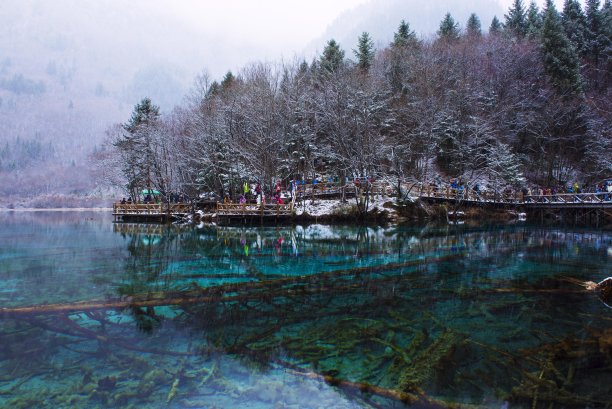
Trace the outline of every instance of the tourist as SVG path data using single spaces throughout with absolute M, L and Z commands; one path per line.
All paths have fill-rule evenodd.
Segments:
M 240 196 L 239 203 L 243 205 L 247 204 L 246 203 L 246 198 L 244 194 Z
M 120 203 L 122 204 L 126 204 L 126 200 L 125 197 L 123 197 Z
M 275 188 L 276 194 L 280 196 L 282 189 L 281 184 L 281 182 L 282 181 L 278 180 Z

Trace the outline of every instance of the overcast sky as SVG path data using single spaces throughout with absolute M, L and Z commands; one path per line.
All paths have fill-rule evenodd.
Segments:
M 184 19 L 188 25 L 196 25 L 203 31 L 213 34 L 220 34 L 233 40 L 249 38 L 252 43 L 261 46 L 269 43 L 268 54 L 262 58 L 275 60 L 281 53 L 286 59 L 301 52 L 309 42 L 319 37 L 332 22 L 342 13 L 370 0 L 247 0 L 203 1 L 193 0 L 171 1 L 161 0 L 155 4 L 167 13 L 172 13 L 179 19 Z M 508 9 L 515 0 L 498 0 L 504 10 Z M 555 0 L 557 7 L 561 8 L 564 0 Z M 545 0 L 536 0 L 537 4 L 542 7 Z M 459 1 L 466 3 L 470 0 L 446 0 L 450 2 Z M 523 0 L 526 7 L 530 0 Z M 498 16 L 502 22 L 504 16 Z

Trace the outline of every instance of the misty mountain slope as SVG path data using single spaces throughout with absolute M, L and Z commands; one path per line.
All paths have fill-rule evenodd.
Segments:
M 358 36 L 364 31 L 368 32 L 375 43 L 378 47 L 385 46 L 392 41 L 394 34 L 403 18 L 420 37 L 427 38 L 434 36 L 445 13 L 450 12 L 453 18 L 459 23 L 461 28 L 465 27 L 468 18 L 471 13 L 476 13 L 480 19 L 484 32 L 489 26 L 494 15 L 503 20 L 504 11 L 496 0 L 471 0 L 467 1 L 455 0 L 379 0 L 368 2 L 342 14 L 333 22 L 319 39 L 309 45 L 309 51 L 321 50 L 326 42 L 332 38 L 339 42 L 345 51 L 348 58 L 353 58 L 352 50 L 356 47 Z
M 77 166 L 87 166 L 87 157 L 105 136 L 105 131 L 111 124 L 127 120 L 134 105 L 145 96 L 150 96 L 165 112 L 181 101 L 197 73 L 214 60 L 223 45 L 221 41 L 206 41 L 197 30 L 187 26 L 153 5 L 160 2 L 138 0 L 127 3 L 114 0 L 57 0 L 52 2 L 41 0 L 5 0 L 0 3 L 0 181 L 1 196 L 70 192 L 87 186 L 83 179 L 88 174 Z

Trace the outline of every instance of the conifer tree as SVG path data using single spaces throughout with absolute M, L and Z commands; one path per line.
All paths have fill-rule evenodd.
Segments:
M 521 38 L 525 36 L 527 31 L 526 12 L 522 0 L 514 0 L 513 6 L 509 9 L 508 14 L 504 15 L 506 20 L 504 25 L 504 29 L 512 35 Z
M 441 21 L 439 29 L 437 33 L 440 39 L 449 40 L 454 40 L 459 37 L 459 33 L 458 24 L 453 18 L 450 13 L 446 13 L 445 18 Z
M 466 35 L 469 37 L 479 37 L 482 35 L 480 18 L 479 20 L 478 16 L 474 13 L 472 13 L 469 17 L 466 26 Z
M 494 16 L 490 25 L 489 30 L 489 34 L 495 35 L 500 33 L 502 29 L 502 27 L 501 23 L 497 17 L 495 16 Z
M 554 5 L 551 0 L 547 0 L 544 15 L 544 19 L 542 31 L 542 52 L 545 71 L 553 85 L 561 92 L 577 92 L 581 91 L 581 82 L 579 70 L 579 60 L 576 51 L 565 34 L 559 15 Z
M 141 100 L 134 108 L 130 120 L 122 126 L 126 132 L 113 143 L 122 157 L 122 170 L 127 181 L 126 188 L 132 198 L 136 199 L 141 188 L 146 187 L 150 187 L 150 172 L 153 160 L 152 134 L 157 126 L 160 115 L 159 108 L 153 104 L 150 98 L 146 97 Z
M 585 51 L 588 58 L 593 62 L 595 66 L 598 66 L 600 61 L 600 57 L 604 52 L 607 46 L 609 46 L 609 38 L 606 38 L 605 33 L 606 29 L 603 24 L 604 22 L 602 10 L 600 10 L 600 4 L 599 0 L 586 0 L 586 21 L 587 29 L 585 33 Z
M 213 97 L 219 94 L 220 90 L 220 86 L 218 82 L 217 81 L 213 81 L 207 91 L 206 96 L 208 98 Z
M 357 65 L 361 71 L 367 72 L 369 69 L 373 61 L 375 52 L 373 42 L 367 32 L 363 32 L 358 39 L 358 48 L 353 51 L 357 59 Z
M 578 1 L 576 0 L 565 0 L 562 16 L 562 22 L 566 35 L 570 40 L 577 51 L 581 54 L 585 53 L 586 20 L 585 16 Z
M 387 77 L 392 89 L 393 93 L 401 92 L 404 88 L 404 79 L 408 71 L 407 54 L 419 45 L 416 35 L 410 28 L 409 24 L 403 20 L 402 20 L 396 33 L 394 33 L 394 40 L 391 44 L 390 65 L 387 73 Z
M 398 30 L 394 35 L 394 40 L 391 46 L 398 47 L 413 45 L 416 45 L 418 42 L 416 35 L 414 31 L 410 29 L 409 23 L 404 20 L 402 20 L 398 28 Z
M 236 79 L 232 72 L 228 71 L 221 82 L 221 88 L 224 92 L 231 88 L 231 86 L 235 83 Z
M 534 1 L 531 1 L 530 5 L 527 11 L 526 21 L 527 27 L 526 34 L 528 38 L 533 39 L 540 35 L 542 27 L 542 16 L 541 16 L 537 6 Z
M 345 51 L 341 49 L 339 44 L 333 39 L 330 39 L 326 45 L 320 58 L 320 66 L 323 71 L 324 72 L 329 74 L 337 72 L 344 62 Z

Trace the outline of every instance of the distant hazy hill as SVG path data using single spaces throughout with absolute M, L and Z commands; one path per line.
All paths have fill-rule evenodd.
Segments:
M 197 74 L 207 68 L 217 80 L 229 69 L 241 66 L 255 55 L 270 55 L 270 50 L 250 43 L 248 38 L 235 38 L 227 26 L 228 35 L 215 34 L 208 28 L 206 7 L 200 7 L 201 23 L 198 16 L 193 24 L 187 24 L 169 11 L 169 2 L 164 0 L 0 0 L 0 181 L 0 202 L 10 196 L 50 194 L 56 192 L 72 192 L 78 194 L 89 189 L 86 172 L 87 156 L 104 137 L 104 132 L 111 124 L 127 120 L 134 105 L 147 95 L 166 112 L 181 101 Z M 488 27 L 493 14 L 503 15 L 495 0 L 477 0 L 469 2 L 398 0 L 381 0 L 367 3 L 341 16 L 318 41 L 313 41 L 310 52 L 321 50 L 327 40 L 333 37 L 340 41 L 350 58 L 357 36 L 367 30 L 377 42 L 388 43 L 402 18 L 421 34 L 434 33 L 445 12 L 450 11 L 459 22 L 464 23 L 469 13 L 475 10 L 481 18 L 483 27 Z
M 128 2 L 116 0 L 2 0 L 0 4 L 0 181 L 0 197 L 82 190 L 83 183 L 73 183 L 71 173 L 80 172 L 79 178 L 83 179 L 83 170 L 78 166 L 87 166 L 86 159 L 92 148 L 104 138 L 104 132 L 111 124 L 127 120 L 134 105 L 147 95 L 166 112 L 181 101 L 197 73 L 207 68 L 218 76 L 240 60 L 240 48 L 179 21 L 161 7 L 159 0 L 132 0 Z M 233 50 L 220 60 L 224 49 Z
M 408 22 L 413 30 L 421 37 L 427 38 L 435 34 L 444 16 L 448 11 L 463 29 L 471 12 L 477 13 L 485 33 L 495 15 L 503 22 L 504 11 L 496 0 L 380 0 L 365 3 L 341 15 L 335 20 L 321 37 L 309 46 L 309 50 L 322 50 L 326 41 L 332 38 L 339 42 L 346 52 L 347 57 L 352 58 L 351 50 L 355 48 L 358 36 L 364 31 L 368 32 L 376 44 L 384 46 L 390 42 L 402 19 Z

